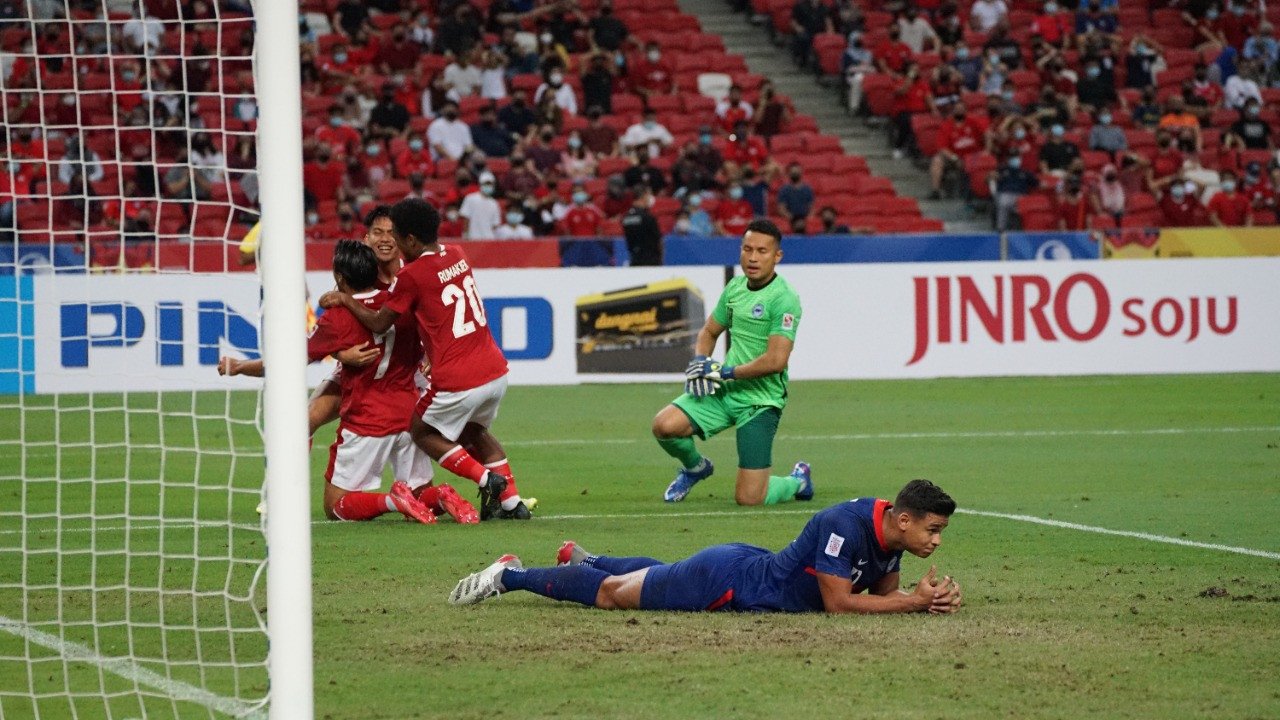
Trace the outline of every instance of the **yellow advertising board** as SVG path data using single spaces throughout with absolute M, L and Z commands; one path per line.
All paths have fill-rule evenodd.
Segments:
M 1136 228 L 1103 231 L 1102 258 L 1110 259 L 1209 257 L 1280 256 L 1280 227 L 1249 227 L 1220 228 L 1216 227 L 1146 229 Z
M 1280 256 L 1280 226 L 1248 228 L 1243 227 L 1223 228 L 1170 228 L 1162 229 L 1158 245 L 1160 257 L 1228 257 L 1251 256 Z

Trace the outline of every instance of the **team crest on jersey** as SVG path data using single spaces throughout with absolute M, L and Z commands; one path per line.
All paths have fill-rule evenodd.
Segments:
M 825 554 L 834 557 L 838 556 L 846 539 L 834 533 L 832 533 L 829 537 L 825 550 Z
M 758 319 L 763 317 L 764 313 L 764 308 L 763 304 L 758 303 L 752 308 L 751 313 L 752 317 Z
M 785 313 L 782 318 L 781 325 L 782 329 L 786 330 L 790 330 L 793 328 L 795 321 L 794 315 L 789 313 Z

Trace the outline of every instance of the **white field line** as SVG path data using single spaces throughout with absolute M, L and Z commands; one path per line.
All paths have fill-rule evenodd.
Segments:
M 1280 432 L 1280 426 L 1264 426 L 1122 429 L 1064 429 L 989 431 L 957 431 L 862 433 L 819 435 L 779 435 L 778 440 L 795 441 L 858 441 L 936 439 L 973 439 L 1136 436 L 1173 436 L 1193 434 L 1232 434 L 1262 432 Z M 647 436 L 623 438 L 554 438 L 531 440 L 503 440 L 503 446 L 518 447 L 593 445 L 624 445 L 654 442 Z M 28 458 L 45 458 L 74 453 L 87 453 L 95 449 L 90 443 L 57 448 L 28 449 L 23 454 Z M 159 448 L 147 447 L 151 452 Z
M 1027 515 L 959 508 L 956 513 L 1028 523 L 1070 530 L 1138 539 L 1152 542 L 1280 560 L 1280 553 L 1244 547 L 1202 542 L 1155 534 L 1093 526 Z M 589 514 L 572 514 L 536 515 L 538 521 L 565 521 L 595 519 L 621 520 L 636 519 L 698 518 L 769 515 L 812 515 L 813 509 L 770 508 L 688 512 Z M 153 523 L 138 523 L 125 526 L 105 526 L 74 528 L 62 527 L 62 533 L 129 531 L 138 532 L 158 530 L 162 525 Z M 179 529 L 192 526 L 191 522 L 178 520 L 164 523 L 165 529 Z M 312 521 L 314 528 L 339 524 L 326 520 Z M 0 535 L 21 534 L 23 530 L 1 530 Z M 31 528 L 28 533 L 53 531 Z
M 129 659 L 104 657 L 86 646 L 31 627 L 18 621 L 0 615 L 0 629 L 34 644 L 55 652 L 67 661 L 89 663 L 139 686 L 150 688 L 180 702 L 190 702 L 230 716 L 256 720 L 265 720 L 266 715 L 259 707 L 231 698 L 227 698 L 178 680 L 171 679 L 141 666 Z

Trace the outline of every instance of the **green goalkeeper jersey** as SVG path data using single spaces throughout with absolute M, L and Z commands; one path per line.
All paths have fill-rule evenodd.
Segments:
M 801 304 L 797 293 L 783 277 L 776 275 L 766 286 L 755 290 L 749 289 L 746 276 L 737 276 L 728 283 L 711 316 L 729 331 L 730 348 L 724 361 L 726 365 L 737 366 L 750 362 L 765 353 L 770 335 L 780 335 L 794 342 L 801 315 Z M 754 406 L 772 406 L 781 409 L 786 405 L 788 373 L 784 368 L 781 372 L 757 378 L 729 381 L 724 384 L 725 391 L 735 404 Z

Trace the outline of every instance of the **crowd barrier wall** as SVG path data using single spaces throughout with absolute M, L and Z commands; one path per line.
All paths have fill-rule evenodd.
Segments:
M 797 379 L 923 378 L 931 377 L 1280 371 L 1280 257 L 1113 262 L 1081 260 L 1035 263 L 996 262 L 779 265 L 779 270 L 802 296 L 803 314 L 790 372 Z M 257 379 L 219 377 L 215 371 L 219 355 L 255 356 L 258 351 L 259 286 L 255 275 L 82 275 L 72 278 L 45 273 L 0 277 L 0 392 L 50 393 L 113 390 L 193 390 L 256 386 Z M 658 381 L 677 383 L 698 326 L 714 306 L 727 277 L 724 266 L 475 270 L 489 325 L 509 359 L 513 384 Z M 333 285 L 329 272 L 312 272 L 306 277 L 313 300 Z M 332 367 L 321 363 L 310 367 L 309 380 L 317 383 Z M 300 332 L 307 312 L 298 304 Z

